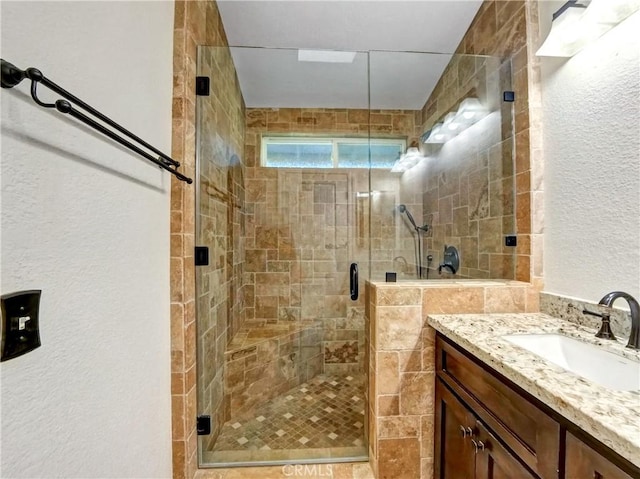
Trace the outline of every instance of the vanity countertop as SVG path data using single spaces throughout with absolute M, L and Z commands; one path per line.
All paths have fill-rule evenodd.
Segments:
M 541 313 L 523 313 L 519 314 L 477 314 L 429 315 L 427 319 L 429 325 L 518 385 L 545 404 L 636 465 L 640 467 L 640 392 L 617 391 L 606 388 L 565 370 L 542 358 L 503 339 L 502 335 L 524 333 L 559 333 L 595 344 L 604 345 L 609 351 L 640 361 L 640 352 L 625 348 L 625 342 L 603 340 L 595 337 L 593 331 L 582 326 Z

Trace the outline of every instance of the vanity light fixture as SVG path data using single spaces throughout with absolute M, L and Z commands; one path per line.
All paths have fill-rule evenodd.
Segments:
M 543 44 L 536 53 L 537 56 L 566 57 L 571 57 L 586 46 L 614 27 L 629 16 L 640 9 L 640 0 L 570 0 L 553 14 L 552 19 L 551 30 Z
M 449 113 L 445 116 L 444 121 L 433 126 L 432 129 L 424 133 L 421 138 L 421 141 L 426 144 L 443 144 L 483 118 L 488 115 L 488 110 L 484 108 L 477 98 L 467 98 L 461 102 L 457 112 L 453 112 Z
M 444 123 L 438 123 L 428 132 L 425 133 L 422 138 L 423 143 L 428 144 L 444 144 L 456 135 L 456 132 L 451 131 L 446 128 Z
M 418 147 L 417 142 L 414 142 L 407 150 L 407 152 L 399 157 L 395 162 L 391 170 L 392 173 L 400 173 L 406 171 L 411 168 L 417 165 L 421 160 L 425 158 L 421 153 Z

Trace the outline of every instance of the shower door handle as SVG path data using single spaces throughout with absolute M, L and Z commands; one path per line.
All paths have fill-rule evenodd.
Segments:
M 352 263 L 350 266 L 350 294 L 351 300 L 357 300 L 359 295 L 358 286 L 358 267 L 357 263 Z

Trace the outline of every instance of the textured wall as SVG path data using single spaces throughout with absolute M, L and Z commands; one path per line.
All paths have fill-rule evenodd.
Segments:
M 2 363 L 1 477 L 134 478 L 171 476 L 169 326 L 169 174 L 71 120 L 34 104 L 28 94 L 28 80 L 12 90 L 2 90 L 2 230 L 1 283 L 2 294 L 39 287 L 43 290 L 40 312 L 42 346 L 30 354 Z M 22 68 L 37 67 L 48 77 L 162 150 L 169 152 L 171 129 L 171 88 L 173 4 L 166 2 L 2 2 L 2 57 Z M 48 100 L 58 96 L 41 87 L 39 96 Z M 114 48 L 114 37 L 127 48 Z
M 542 65 L 545 177 L 545 290 L 552 293 L 595 301 L 611 290 L 623 290 L 638 298 L 640 291 L 640 133 L 638 126 L 640 111 L 640 46 L 637 32 L 640 27 L 640 15 L 636 14 L 568 60 L 544 59 Z

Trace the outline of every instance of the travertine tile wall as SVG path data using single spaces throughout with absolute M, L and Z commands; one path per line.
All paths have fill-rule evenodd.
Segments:
M 366 310 L 367 342 L 370 346 L 368 375 L 369 419 L 368 433 L 370 461 L 376 477 L 380 479 L 433 479 L 435 358 L 434 331 L 426 325 L 427 314 L 524 312 L 538 311 L 538 293 L 529 283 L 505 280 L 442 280 L 399 283 L 367 282 L 369 304 Z
M 502 63 L 496 58 L 466 55 L 455 55 L 423 110 L 425 131 L 442 120 L 444 115 L 457 109 L 461 101 L 468 97 L 477 97 L 492 113 L 454 140 L 440 147 L 427 146 L 431 151 L 424 169 L 425 181 L 423 213 L 426 222 L 432 226 L 426 241 L 426 251 L 434 256 L 434 269 L 443 259 L 444 244 L 457 246 L 462 259 L 457 278 L 500 278 L 513 279 L 515 275 L 515 248 L 504 246 L 504 235 L 515 233 L 513 126 L 512 103 L 502 102 L 502 91 L 511 90 L 511 76 L 510 59 Z M 413 174 L 412 169 L 404 175 Z
M 459 245 L 465 252 L 465 264 L 470 259 L 470 268 L 462 275 L 474 277 L 504 277 L 527 281 L 534 280 L 541 288 L 542 230 L 542 175 L 539 124 L 530 122 L 532 115 L 539 119 L 539 70 L 536 58 L 533 53 L 537 44 L 537 2 L 520 0 L 504 1 L 487 0 L 483 4 L 458 48 L 457 54 L 448 66 L 422 111 L 423 130 L 427 130 L 447 113 L 456 109 L 460 100 L 466 96 L 486 96 L 488 88 L 511 89 L 516 92 L 516 103 L 498 105 L 502 113 L 502 143 L 489 150 L 478 167 L 459 175 L 462 180 L 459 194 L 465 193 L 465 188 L 476 196 L 470 196 L 468 206 L 456 199 L 456 193 L 445 185 L 433 183 L 426 187 L 424 222 L 435 221 L 434 236 Z M 502 235 L 515 231 L 518 235 L 518 245 L 516 249 L 503 247 Z M 500 67 L 473 58 L 465 55 L 486 55 L 500 59 Z M 475 255 L 474 235 L 455 234 L 473 232 L 477 229 L 495 232 L 486 235 L 481 232 L 478 238 L 478 251 Z M 444 173 L 452 173 L 444 170 L 429 176 L 432 182 L 441 181 Z M 513 78 L 512 88 L 506 88 L 508 76 Z M 429 249 L 440 244 L 434 237 Z M 515 138 L 507 136 L 512 124 Z M 500 73 L 498 78 L 492 77 L 492 71 Z M 437 248 L 432 254 L 442 254 Z M 509 162 L 511 154 L 515 161 Z M 515 188 L 515 199 L 511 193 Z
M 307 135 L 332 135 L 368 137 L 370 131 L 372 137 L 408 137 L 408 143 L 418 140 L 415 128 L 420 118 L 418 111 L 408 110 L 387 110 L 308 108 L 249 108 L 247 112 L 247 126 L 249 134 L 275 134 L 289 133 Z M 256 146 L 254 161 L 252 165 L 247 155 L 247 166 L 259 166 L 259 143 L 253 141 L 247 146 Z
M 172 432 L 173 478 L 193 478 L 197 468 L 197 439 L 195 423 L 197 411 L 196 374 L 196 302 L 194 257 L 195 235 L 195 186 L 172 180 L 171 207 L 171 309 Z M 179 1 L 175 1 L 173 122 L 172 156 L 182 164 L 181 169 L 186 175 L 195 178 L 195 157 L 196 107 L 195 84 L 198 45 L 226 47 L 227 43 L 216 3 L 212 1 Z M 219 138 L 214 141 L 214 150 L 217 154 L 224 143 L 225 158 L 231 158 L 235 152 L 241 158 L 243 120 L 242 101 L 234 70 L 227 53 L 223 52 L 216 58 L 211 58 L 210 67 L 217 72 L 212 78 L 213 88 L 213 110 L 220 115 L 216 125 L 220 127 Z M 225 215 L 223 204 L 227 204 L 227 212 L 235 210 L 231 205 L 242 201 L 240 170 L 232 168 L 225 175 L 211 167 L 206 174 L 211 176 L 210 193 L 212 198 L 222 191 L 222 197 L 211 201 L 211 218 L 220 218 L 227 242 L 241 236 L 237 230 L 240 220 L 234 213 Z M 210 238 L 216 246 L 216 257 L 212 257 L 212 262 L 220 271 L 224 265 L 225 277 L 210 280 L 231 283 L 227 275 L 241 263 L 241 256 L 228 258 L 225 252 L 230 251 L 220 238 Z M 228 314 L 239 301 L 232 300 L 227 306 L 216 305 L 215 311 L 209 310 L 224 328 L 233 327 L 234 322 Z M 207 346 L 216 349 L 207 356 L 222 365 L 224 351 L 219 348 L 220 341 L 209 341 Z
M 327 170 L 271 169 L 260 166 L 261 136 L 283 134 L 368 137 L 370 128 L 372 136 L 414 139 L 416 111 L 351 110 L 343 109 L 247 109 L 246 153 L 247 167 L 247 227 L 245 241 L 247 260 L 245 283 L 250 292 L 247 296 L 247 320 L 259 320 L 271 323 L 305 320 L 321 320 L 324 327 L 324 371 L 330 375 L 364 371 L 364 301 L 352 302 L 349 297 L 349 263 L 360 263 L 360 278 L 368 278 L 369 247 L 371 243 L 373 257 L 384 255 L 386 271 L 391 266 L 395 234 L 393 208 L 398 192 L 398 178 L 388 172 L 375 172 L 386 185 L 387 202 L 382 198 L 358 197 L 357 192 L 369 192 L 368 170 L 351 169 Z M 384 223 L 384 217 L 374 215 L 374 224 L 369 223 L 369 201 L 374 209 L 383 203 L 393 223 Z

